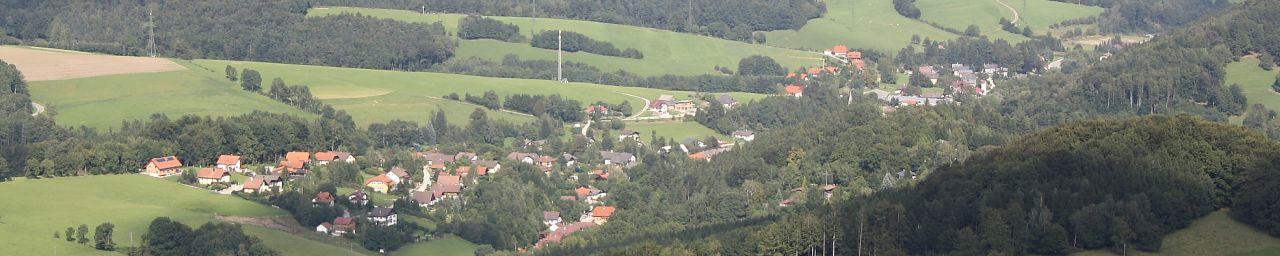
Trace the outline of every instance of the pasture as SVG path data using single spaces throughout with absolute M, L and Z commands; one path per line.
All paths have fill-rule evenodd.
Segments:
M 1162 247 L 1158 253 L 1151 253 L 1132 251 L 1128 253 L 1135 255 L 1190 255 L 1200 256 L 1223 255 L 1275 255 L 1276 252 L 1280 252 L 1280 239 L 1272 237 L 1245 224 L 1234 220 L 1227 216 L 1227 210 L 1220 210 L 1195 221 L 1187 228 L 1170 233 L 1163 238 Z M 1079 256 L 1087 256 L 1118 255 L 1104 250 L 1094 250 L 1075 254 Z
M 283 211 L 235 197 L 187 187 L 173 182 L 141 175 L 127 174 L 40 179 L 23 179 L 0 183 L 0 193 L 14 196 L 0 202 L 0 255 L 52 255 L 56 252 L 60 255 L 87 255 L 101 253 L 88 246 L 53 238 L 53 232 L 61 232 L 70 226 L 88 225 L 92 236 L 92 229 L 105 221 L 116 225 L 113 237 L 118 246 L 130 246 L 130 234 L 134 235 L 132 244 L 139 244 L 151 221 L 157 217 L 166 216 L 194 227 L 212 220 L 215 214 L 232 216 L 261 217 L 286 215 Z M 259 236 L 270 246 L 289 255 L 316 255 L 294 249 L 307 248 L 321 249 L 333 246 L 278 231 L 246 227 L 246 232 Z
M 1259 61 L 1255 56 L 1241 57 L 1240 61 L 1230 63 L 1226 67 L 1227 74 L 1225 85 L 1239 84 L 1242 88 L 1250 106 L 1254 104 L 1261 104 L 1273 111 L 1280 111 L 1280 94 L 1272 90 L 1271 86 L 1275 80 L 1277 75 L 1277 70 L 1267 71 L 1258 67 Z
M 610 42 L 620 49 L 635 48 L 644 54 L 643 60 L 599 55 L 582 52 L 564 54 L 565 61 L 580 62 L 595 66 L 605 71 L 624 70 L 628 72 L 645 76 L 718 74 L 713 67 L 724 66 L 736 70 L 739 59 L 754 55 L 770 56 L 788 69 L 819 64 L 817 53 L 794 50 L 785 45 L 778 47 L 727 40 L 665 30 L 587 21 L 544 18 L 512 17 L 496 17 L 492 18 L 517 25 L 527 40 L 534 32 L 559 29 L 580 33 L 601 41 Z M 460 40 L 456 53 L 458 57 L 477 57 L 500 62 L 505 55 L 515 54 L 524 59 L 556 60 L 555 50 L 535 48 L 526 43 L 512 43 L 493 40 Z M 423 14 L 412 11 L 345 7 L 312 8 L 307 14 L 312 17 L 350 13 L 355 13 L 410 22 L 430 23 L 441 22 L 452 34 L 456 34 L 458 20 L 466 15 L 434 13 Z
M 0 46 L 0 59 L 16 66 L 24 75 L 26 81 L 45 81 L 122 74 L 149 73 L 183 70 L 187 68 L 164 58 L 155 58 L 103 55 L 56 49 L 28 47 Z
M 766 33 L 767 40 L 766 44 L 775 46 L 801 49 L 822 50 L 838 44 L 845 44 L 852 48 L 865 48 L 888 52 L 895 52 L 908 45 L 913 34 L 934 40 L 944 40 L 956 38 L 958 35 L 933 27 L 925 23 L 902 16 L 895 11 L 890 0 L 827 0 L 827 13 L 821 17 L 810 21 L 799 30 L 779 30 Z
M 626 128 L 641 133 L 642 141 L 646 143 L 652 139 L 651 134 L 656 131 L 658 136 L 670 139 L 674 139 L 678 142 L 688 138 L 694 138 L 700 140 L 713 136 L 723 140 L 728 140 L 729 136 L 718 134 L 713 130 L 693 121 L 659 121 L 655 122 L 630 122 L 626 123 Z M 611 131 L 615 136 L 619 131 Z
M 492 90 L 502 97 L 513 94 L 547 95 L 556 94 L 579 101 L 584 105 L 599 101 L 616 104 L 627 100 L 635 111 L 641 110 L 644 100 L 630 95 L 651 99 L 663 94 L 670 94 L 680 98 L 693 98 L 696 93 L 635 87 L 625 87 L 583 83 L 563 83 L 547 80 L 495 78 L 441 73 L 390 71 L 252 62 L 209 60 L 195 60 L 201 66 L 220 67 L 230 65 L 239 69 L 248 68 L 260 71 L 265 82 L 279 77 L 291 85 L 308 85 L 315 96 L 339 109 L 348 111 L 361 124 L 384 122 L 396 119 L 424 122 L 436 109 L 443 109 L 450 120 L 456 122 L 465 122 L 473 110 L 480 106 L 440 98 L 450 93 L 480 95 L 487 91 Z M 511 113 L 488 111 L 489 117 L 521 122 L 532 121 L 533 117 Z M 732 93 L 734 97 L 743 102 L 762 98 L 766 95 L 743 93 Z
M 444 237 L 438 238 L 425 242 L 421 242 L 415 243 L 405 246 L 393 253 L 393 255 L 433 256 L 450 256 L 473 255 L 478 245 L 462 239 L 453 235 L 445 235 Z

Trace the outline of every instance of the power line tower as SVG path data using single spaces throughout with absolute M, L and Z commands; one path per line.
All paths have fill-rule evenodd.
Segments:
M 154 30 L 155 26 L 152 11 L 148 10 L 148 21 L 145 25 L 148 29 L 148 55 L 151 57 L 156 57 L 157 55 L 156 47 L 155 42 L 155 34 Z
M 563 70 L 562 68 L 563 64 L 562 35 L 562 30 L 558 30 L 557 33 L 557 81 L 564 81 L 563 74 Z

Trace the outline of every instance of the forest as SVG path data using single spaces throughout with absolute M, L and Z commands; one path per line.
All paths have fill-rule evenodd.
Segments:
M 468 40 L 481 39 L 491 39 L 509 42 L 520 42 L 524 40 L 524 36 L 520 34 L 520 28 L 513 24 L 503 22 L 490 18 L 473 15 L 468 15 L 460 20 L 458 26 L 457 34 L 459 38 Z
M 534 35 L 530 43 L 534 47 L 554 50 L 558 48 L 568 52 L 576 52 L 580 51 L 602 55 L 638 59 L 643 59 L 644 55 L 639 51 L 633 48 L 628 48 L 624 50 L 620 50 L 611 43 L 604 41 L 596 40 L 582 34 L 570 31 L 543 31 Z
M 826 4 L 821 1 L 809 0 L 751 0 L 729 1 L 705 0 L 687 1 L 663 0 L 611 1 L 571 0 L 559 1 L 456 0 L 323 0 L 316 2 L 321 5 L 354 6 L 412 10 L 419 11 L 457 13 L 497 16 L 512 16 L 573 19 L 640 26 L 706 35 L 732 40 L 747 41 L 751 39 L 751 32 L 790 29 L 798 29 L 811 19 L 816 18 L 826 12 Z
M 1063 2 L 1103 7 L 1107 9 L 1099 16 L 1086 18 L 1084 22 L 1096 23 L 1102 32 L 1147 33 L 1165 32 L 1194 22 L 1208 15 L 1227 8 L 1231 4 L 1229 0 L 1177 0 L 1155 1 L 1131 0 L 1053 0 Z

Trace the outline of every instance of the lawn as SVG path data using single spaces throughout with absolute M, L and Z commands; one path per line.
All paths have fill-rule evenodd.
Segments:
M 1139 255 L 1194 255 L 1198 256 L 1219 255 L 1275 255 L 1274 253 L 1280 252 L 1280 239 L 1275 238 L 1228 217 L 1226 210 L 1215 212 L 1192 223 L 1190 227 L 1176 231 L 1164 237 L 1163 246 L 1159 253 L 1130 252 Z M 1101 250 L 1082 252 L 1076 255 L 1115 255 L 1110 252 Z
M 815 53 L 728 40 L 658 29 L 587 21 L 544 18 L 514 17 L 491 17 L 499 20 L 520 26 L 521 32 L 527 38 L 536 31 L 560 29 L 580 33 L 596 39 L 612 43 L 620 49 L 634 48 L 645 54 L 643 59 L 633 59 L 592 54 L 582 52 L 564 54 L 565 61 L 582 62 L 608 71 L 621 70 L 645 76 L 715 74 L 714 66 L 725 66 L 735 70 L 740 59 L 753 55 L 769 56 L 790 69 L 801 66 L 820 64 L 814 58 L 821 57 Z M 556 60 L 555 51 L 531 47 L 528 43 L 511 43 L 492 40 L 461 40 L 456 52 L 459 57 L 477 57 L 500 61 L 506 54 L 515 54 L 524 59 Z M 441 22 L 452 34 L 456 34 L 457 22 L 465 15 L 439 13 L 423 14 L 412 11 L 345 7 L 327 7 L 310 9 L 308 15 L 313 17 L 346 13 L 355 13 L 412 22 L 432 23 Z
M 394 253 L 396 255 L 433 256 L 456 256 L 473 255 L 478 245 L 462 239 L 453 235 L 446 235 L 445 237 L 435 239 L 425 242 L 416 243 L 403 247 Z
M 1248 105 L 1261 104 L 1272 110 L 1280 111 L 1280 94 L 1272 90 L 1271 86 L 1275 80 L 1277 75 L 1277 70 L 1268 71 L 1261 69 L 1258 65 L 1259 61 L 1256 57 L 1248 56 L 1240 59 L 1240 61 L 1231 63 L 1226 66 L 1227 76 L 1225 85 L 1237 84 L 1241 85 L 1248 101 Z
M 969 25 L 978 25 L 982 34 L 994 39 L 1003 39 L 1012 43 L 1024 41 L 1029 38 L 1002 30 L 998 22 L 1001 17 L 1012 20 L 1015 13 L 994 0 L 975 0 L 965 1 L 943 0 L 918 0 L 915 5 L 922 11 L 921 19 L 949 28 L 964 31 Z M 1019 1 L 1019 9 L 1021 1 Z
M 304 236 L 309 236 L 325 242 L 320 242 L 282 231 L 254 226 L 244 225 L 245 233 L 262 239 L 263 243 L 269 247 L 287 256 L 334 255 L 374 255 L 374 253 L 364 249 L 354 242 L 318 233 L 304 234 Z M 340 243 L 344 245 L 338 245 L 334 243 Z
M 450 93 L 480 95 L 492 89 L 502 97 L 518 93 L 540 95 L 558 94 L 585 104 L 603 101 L 612 104 L 628 101 L 637 112 L 642 108 L 643 100 L 626 94 L 652 99 L 663 94 L 670 94 L 682 98 L 693 98 L 695 93 L 635 87 L 627 87 L 580 83 L 562 83 L 546 80 L 496 78 L 440 73 L 392 71 L 269 63 L 211 60 L 198 60 L 194 62 L 211 67 L 223 67 L 230 65 L 239 69 L 248 68 L 259 71 L 266 82 L 280 76 L 287 84 L 304 84 L 309 86 L 312 93 L 337 109 L 346 110 L 361 124 L 390 121 L 394 119 L 424 121 L 437 109 L 444 109 L 448 118 L 454 122 L 465 122 L 477 105 L 439 98 Z M 521 122 L 532 121 L 533 117 L 509 113 L 489 111 L 489 117 Z M 765 97 L 761 94 L 731 93 L 734 97 L 744 102 Z
M 828 12 L 821 17 L 811 20 L 799 30 L 782 30 L 766 32 L 767 44 L 781 47 L 818 50 L 825 49 L 838 44 L 844 44 L 854 48 L 866 48 L 889 52 L 895 52 L 908 45 L 913 34 L 934 40 L 955 39 L 958 35 L 936 28 L 922 22 L 904 17 L 895 11 L 890 0 L 831 0 L 826 2 Z
M 240 90 L 238 85 L 225 79 L 216 79 L 221 76 L 179 60 L 178 63 L 188 66 L 188 70 L 156 73 L 114 75 L 64 80 L 29 82 L 33 101 L 46 105 L 55 113 L 58 124 L 65 126 L 87 126 L 104 130 L 121 125 L 122 120 L 148 119 L 153 113 L 165 113 L 172 119 L 185 114 L 195 114 L 205 116 L 231 116 L 258 110 L 287 113 L 305 116 L 312 116 L 293 107 L 272 100 L 264 96 Z
M 86 245 L 76 244 L 53 238 L 53 232 L 62 232 L 68 226 L 88 225 L 92 236 L 92 228 L 104 222 L 112 222 L 115 226 L 114 238 L 119 246 L 129 246 L 131 233 L 135 244 L 139 244 L 150 222 L 157 217 L 166 216 L 194 227 L 210 221 L 214 214 L 238 216 L 270 216 L 285 215 L 284 211 L 234 197 L 187 187 L 172 182 L 140 175 L 131 174 L 56 178 L 52 179 L 26 179 L 0 183 L 0 193 L 11 195 L 8 200 L 0 200 L 0 255 L 52 255 L 55 250 L 61 255 L 76 255 L 95 254 L 99 252 Z M 266 240 L 289 239 L 289 243 L 305 246 L 321 245 L 314 241 L 290 238 L 286 233 Z
M 626 128 L 640 133 L 643 142 L 650 142 L 652 132 L 656 131 L 658 136 L 670 139 L 674 139 L 678 142 L 687 138 L 693 138 L 701 140 L 709 136 L 713 136 L 726 140 L 728 136 L 718 134 L 713 130 L 702 125 L 696 122 L 690 121 L 683 122 L 679 121 L 660 121 L 658 122 L 630 122 L 626 123 Z M 617 131 L 610 131 L 613 135 L 617 135 Z

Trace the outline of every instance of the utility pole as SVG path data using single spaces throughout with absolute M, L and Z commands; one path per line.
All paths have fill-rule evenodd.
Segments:
M 149 39 L 148 40 L 148 53 L 150 57 L 157 57 L 155 42 L 155 35 L 154 30 L 155 24 L 153 18 L 152 11 L 148 10 L 148 21 L 146 25 L 148 28 Z
M 562 30 L 558 30 L 557 33 L 557 81 L 564 82 L 563 75 L 563 65 L 562 34 Z

